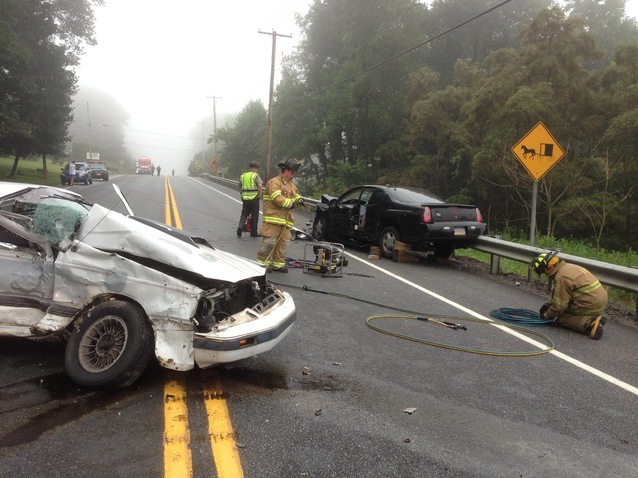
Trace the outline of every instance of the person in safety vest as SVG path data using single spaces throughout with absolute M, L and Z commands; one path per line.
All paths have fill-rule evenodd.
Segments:
M 568 263 L 558 257 L 556 251 L 539 254 L 529 265 L 539 276 L 543 273 L 553 279 L 552 297 L 541 307 L 539 313 L 541 320 L 554 320 L 555 325 L 589 335 L 592 339 L 599 340 L 603 334 L 603 326 L 606 322 L 606 318 L 602 315 L 608 303 L 608 294 L 596 277 L 583 267 Z
M 294 217 L 291 210 L 297 206 L 303 204 L 303 199 L 298 193 L 297 187 L 293 184 L 293 179 L 300 166 L 301 161 L 297 159 L 289 159 L 278 164 L 281 169 L 282 173 L 267 182 L 263 199 L 263 214 L 261 230 L 262 240 L 257 252 L 257 261 L 272 271 L 288 273 L 285 264 L 285 257 L 291 237 L 291 230 L 294 224 Z
M 237 236 L 241 237 L 248 216 L 251 216 L 250 227 L 250 237 L 261 237 L 258 233 L 259 207 L 259 202 L 262 195 L 263 182 L 258 172 L 259 168 L 259 163 L 252 161 L 249 165 L 250 170 L 240 175 L 239 186 L 241 192 L 242 206 L 242 210 L 239 221 L 239 225 L 237 229 Z

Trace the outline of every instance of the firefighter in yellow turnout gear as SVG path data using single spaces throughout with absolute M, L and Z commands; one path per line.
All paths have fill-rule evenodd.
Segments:
M 303 203 L 303 199 L 298 193 L 297 187 L 293 184 L 293 179 L 300 166 L 301 162 L 296 159 L 289 159 L 278 164 L 281 169 L 282 173 L 267 182 L 263 198 L 263 213 L 261 230 L 262 240 L 257 252 L 257 261 L 271 271 L 282 272 L 288 272 L 285 266 L 285 259 L 289 243 L 291 239 L 291 230 L 294 225 L 294 217 L 291 210 L 298 205 Z
M 530 265 L 539 275 L 543 273 L 554 280 L 552 296 L 541 308 L 539 312 L 541 319 L 554 319 L 555 325 L 585 334 L 596 340 L 600 339 L 603 334 L 603 326 L 606 322 L 606 318 L 602 315 L 608 303 L 608 296 L 606 291 L 593 274 L 583 267 L 568 263 L 556 256 L 556 252 L 541 253 Z

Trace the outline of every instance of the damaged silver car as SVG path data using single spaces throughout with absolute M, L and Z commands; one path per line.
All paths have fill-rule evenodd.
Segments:
M 151 220 L 121 214 L 84 200 L 80 195 L 67 190 L 44 186 L 0 182 L 0 335 L 43 340 L 66 340 L 65 369 L 72 380 L 85 387 L 111 388 L 128 386 L 140 376 L 154 356 L 163 367 L 182 371 L 240 360 L 271 350 L 290 330 L 296 318 L 296 309 L 291 296 L 267 282 L 264 268 L 254 262 L 214 248 L 206 240 Z

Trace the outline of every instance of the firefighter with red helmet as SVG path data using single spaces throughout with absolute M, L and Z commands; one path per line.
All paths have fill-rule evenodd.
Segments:
M 606 318 L 602 315 L 608 303 L 608 294 L 596 277 L 583 267 L 568 263 L 558 257 L 556 250 L 540 254 L 529 264 L 538 275 L 544 274 L 553 279 L 552 297 L 541 307 L 539 314 L 542 320 L 553 319 L 555 325 L 589 335 L 592 339 L 599 340 L 603 334 L 603 326 L 606 322 Z
M 257 261 L 272 271 L 288 273 L 285 264 L 285 259 L 289 243 L 292 237 L 291 230 L 294 224 L 294 216 L 290 210 L 303 203 L 303 199 L 298 193 L 297 188 L 293 182 L 296 173 L 301 165 L 301 161 L 297 159 L 289 159 L 278 163 L 282 173 L 269 180 L 266 185 L 263 197 L 263 213 L 261 230 L 262 240 L 257 252 Z

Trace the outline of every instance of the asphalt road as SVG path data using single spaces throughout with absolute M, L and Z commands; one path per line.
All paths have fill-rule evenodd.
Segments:
M 536 351 L 545 345 L 538 336 L 514 336 L 502 328 L 454 318 L 468 330 L 452 330 L 429 322 L 394 317 L 374 321 L 399 334 L 458 347 L 493 351 L 497 355 L 478 354 L 432 346 L 377 332 L 366 325 L 366 318 L 381 315 L 406 315 L 383 305 L 414 311 L 414 315 L 441 314 L 472 318 L 488 317 L 491 310 L 506 307 L 537 310 L 545 298 L 520 288 L 474 275 L 468 269 L 429 262 L 402 265 L 387 260 L 368 261 L 368 251 L 346 248 L 347 264 L 341 277 L 324 277 L 292 268 L 289 273 L 269 276 L 293 295 L 299 315 L 293 331 L 270 353 L 215 369 L 176 373 L 153 365 L 130 389 L 96 392 L 79 389 L 64 376 L 63 346 L 0 337 L 0 477 L 139 477 L 176 476 L 165 472 L 165 384 L 173 379 L 185 383 L 192 470 L 194 477 L 241 476 L 237 473 L 224 475 L 222 457 L 213 455 L 205 401 L 207 385 L 220 379 L 241 463 L 241 474 L 252 477 L 638 477 L 638 351 L 638 330 L 627 323 L 608 322 L 602 341 L 557 328 L 539 330 L 555 341 L 555 352 L 531 356 L 510 355 Z M 241 207 L 235 190 L 199 179 L 169 176 L 183 228 L 208 238 L 215 247 L 253 259 L 260 239 L 235 236 Z M 91 201 L 126 212 L 113 193 L 111 182 L 119 185 L 137 215 L 165 221 L 165 177 L 115 176 L 108 182 L 72 187 Z M 292 241 L 287 256 L 300 259 L 313 258 L 311 242 Z M 310 218 L 300 215 L 296 224 L 303 229 Z

